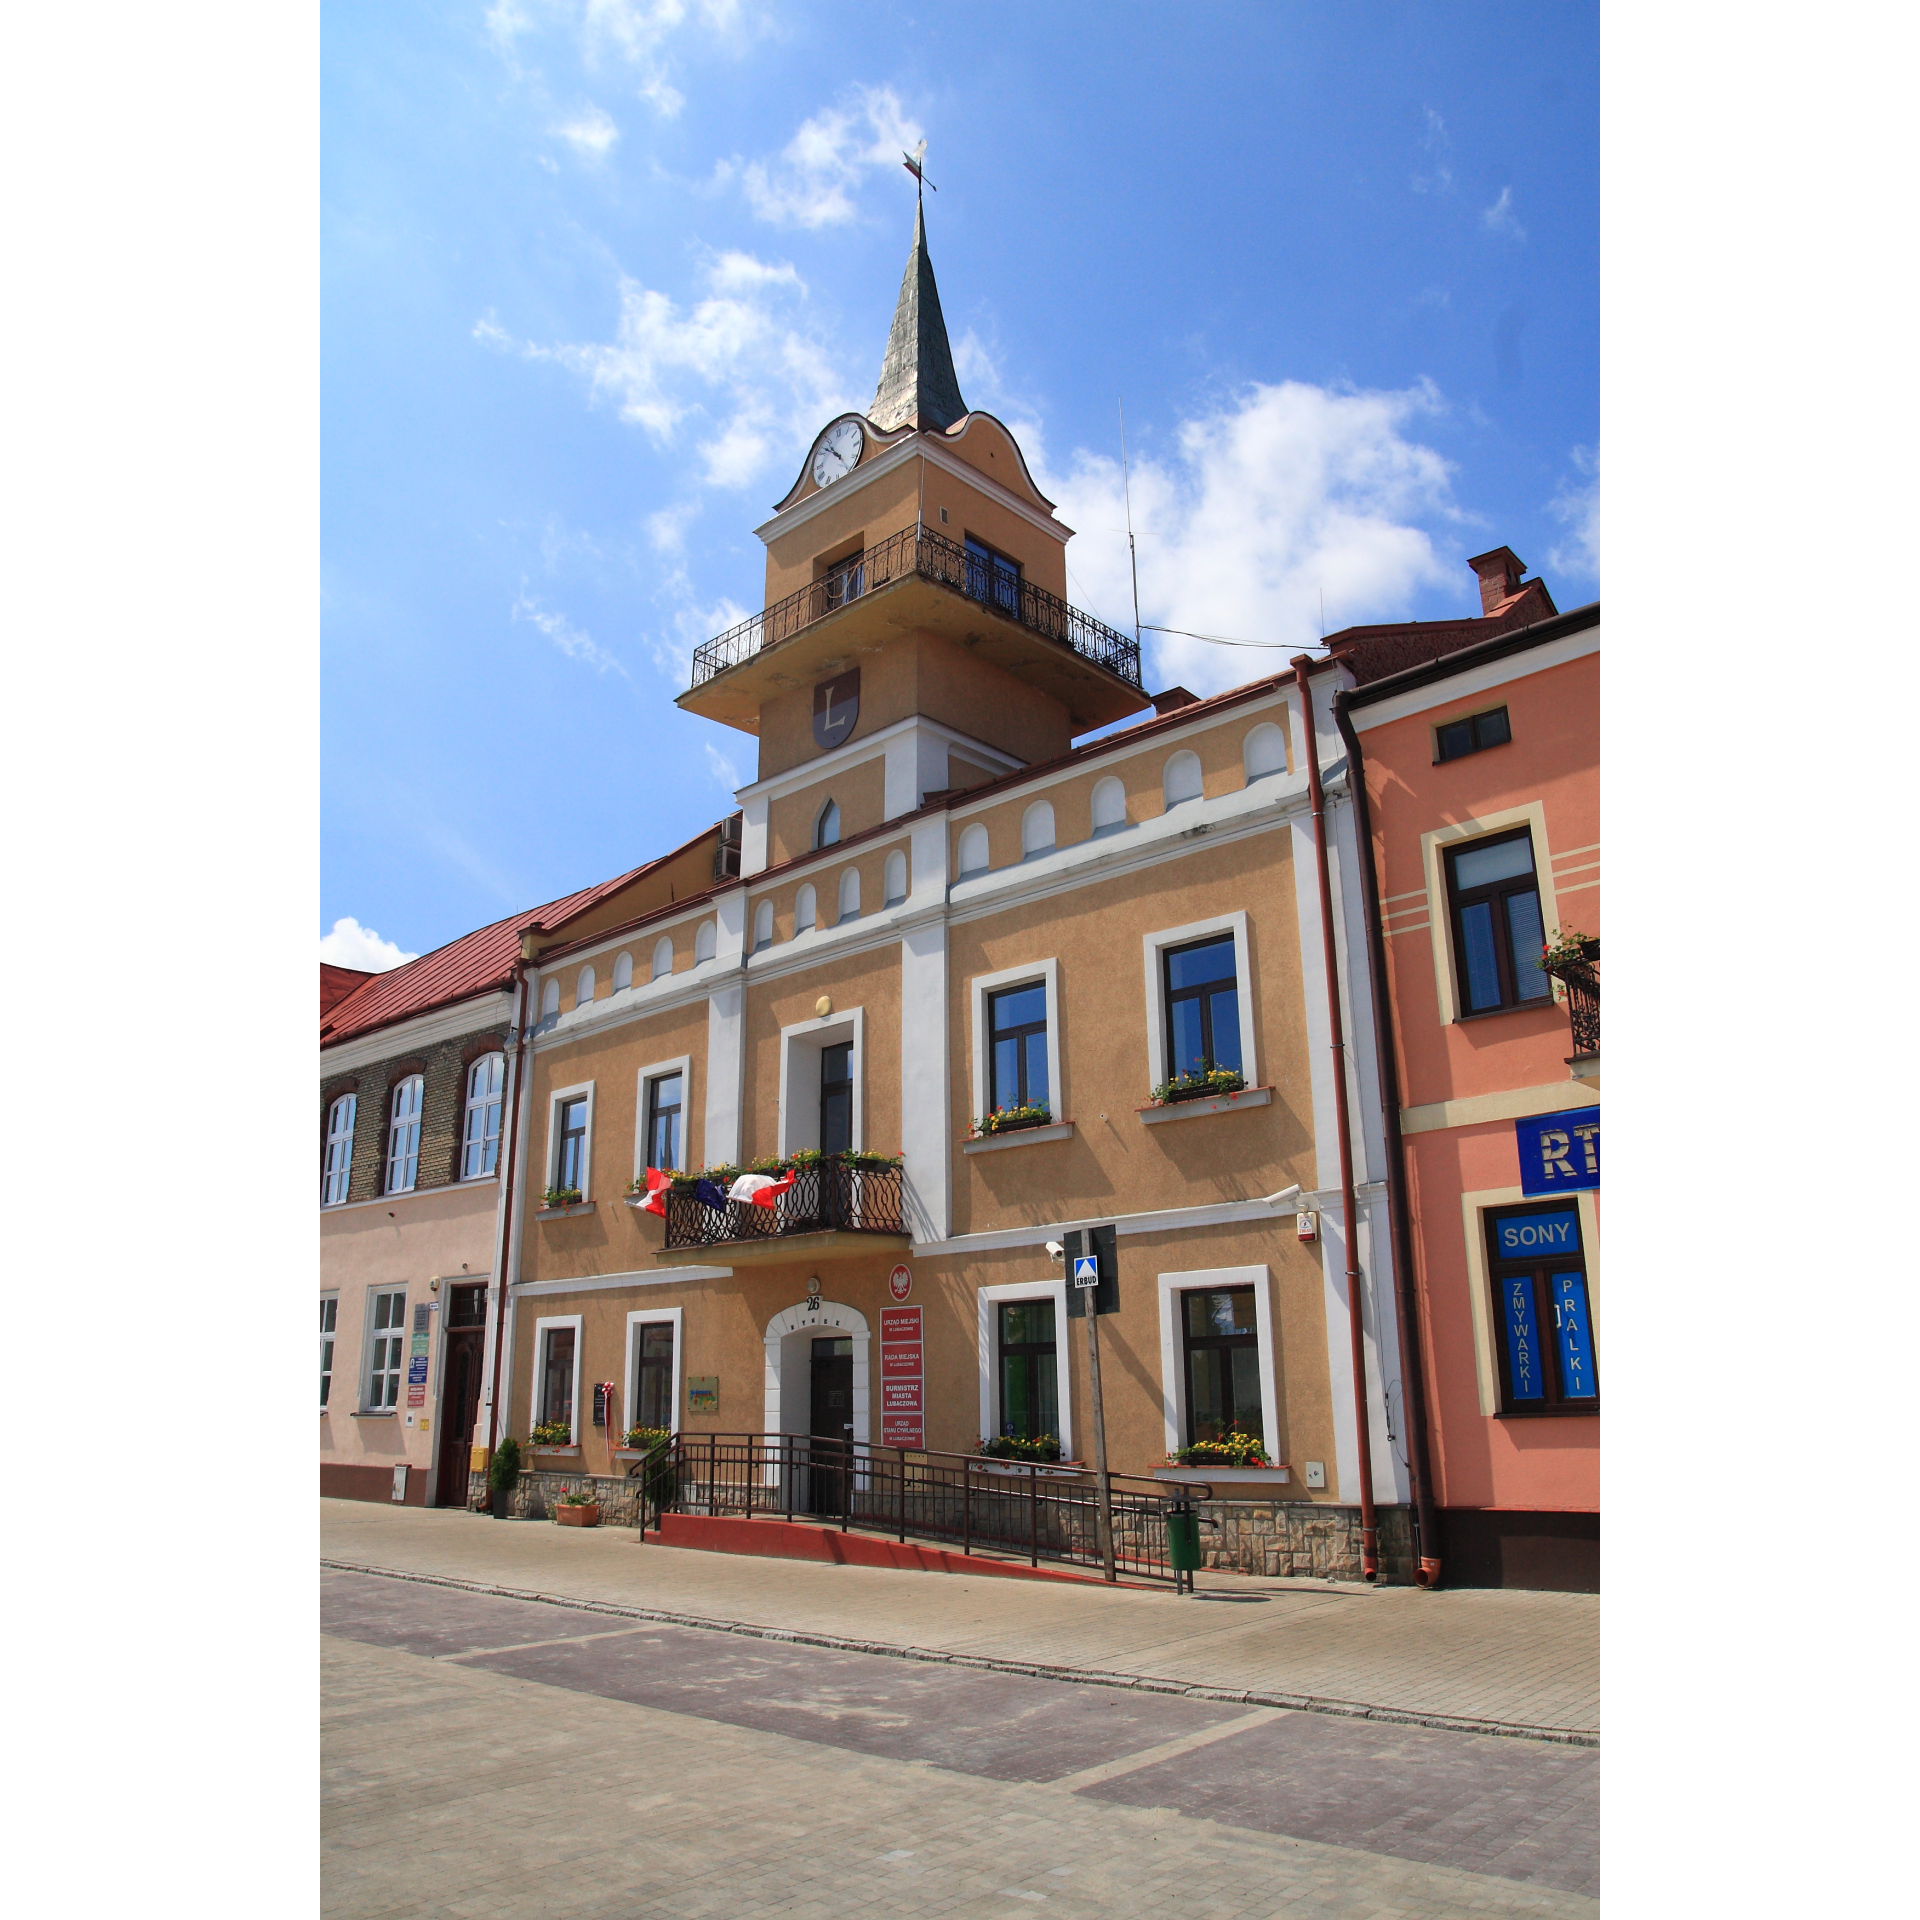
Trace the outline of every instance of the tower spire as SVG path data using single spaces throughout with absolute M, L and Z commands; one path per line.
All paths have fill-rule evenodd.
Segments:
M 917 201 L 913 238 L 876 393 L 868 414 L 874 426 L 884 432 L 907 426 L 938 432 L 966 415 L 968 410 L 960 392 L 925 236 L 923 206 Z

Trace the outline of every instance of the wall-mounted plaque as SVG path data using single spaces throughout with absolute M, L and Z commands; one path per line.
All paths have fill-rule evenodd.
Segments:
M 717 1376 L 688 1376 L 687 1381 L 687 1405 L 689 1413 L 713 1413 L 718 1411 L 719 1399 L 719 1382 Z

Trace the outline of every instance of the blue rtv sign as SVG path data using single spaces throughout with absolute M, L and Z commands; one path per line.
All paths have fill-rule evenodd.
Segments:
M 1599 1188 L 1600 1182 L 1600 1110 L 1597 1106 L 1529 1117 L 1515 1121 L 1522 1192 L 1530 1198 Z

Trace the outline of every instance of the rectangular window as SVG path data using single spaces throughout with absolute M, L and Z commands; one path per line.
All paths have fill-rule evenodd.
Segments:
M 659 1171 L 681 1167 L 683 1076 L 677 1072 L 655 1078 L 647 1084 L 646 1165 Z
M 854 554 L 832 564 L 824 576 L 825 606 L 830 610 L 846 604 L 857 598 L 865 591 L 867 572 L 863 552 Z
M 1599 1404 L 1584 1256 L 1577 1205 L 1504 1209 L 1487 1216 L 1491 1270 L 1502 1330 L 1499 1348 L 1503 1415 L 1597 1411 Z
M 330 1106 L 323 1169 L 323 1205 L 338 1205 L 347 1200 L 350 1180 L 357 1098 L 353 1093 L 339 1096 Z
M 851 1063 L 852 1042 L 844 1042 L 821 1049 L 820 1149 L 825 1154 L 841 1154 L 851 1148 L 853 1087 Z
M 1169 1077 L 1209 1066 L 1241 1070 L 1242 1058 L 1234 936 L 1229 932 L 1189 945 L 1163 951 Z
M 559 1104 L 554 1187 L 585 1192 L 585 1154 L 588 1102 L 584 1095 L 565 1100 Z
M 1255 1292 L 1249 1288 L 1185 1292 L 1182 1297 L 1185 1356 L 1188 1380 L 1187 1443 L 1221 1439 L 1235 1429 L 1265 1438 L 1259 1376 Z
M 573 1382 L 576 1333 L 573 1327 L 548 1328 L 544 1334 L 540 1386 L 540 1419 L 542 1423 L 565 1422 L 571 1431 L 573 1419 Z
M 494 1052 L 473 1063 L 468 1070 L 462 1166 L 462 1178 L 469 1179 L 491 1176 L 497 1170 L 505 1064 L 504 1055 Z
M 386 1173 L 386 1193 L 403 1193 L 414 1189 L 417 1176 L 423 1082 L 422 1075 L 412 1075 L 400 1081 L 393 1089 Z
M 1462 1007 L 1468 1014 L 1549 1001 L 1551 985 L 1541 965 L 1543 929 L 1530 828 L 1452 848 L 1446 855 L 1450 904 Z
M 983 601 L 1018 618 L 1021 604 L 1021 564 L 969 535 L 965 541 L 966 564 L 964 592 L 970 597 Z
M 449 1331 L 485 1327 L 487 1288 L 483 1285 L 458 1286 L 452 1289 L 447 1310 L 446 1326 Z
M 636 1365 L 637 1375 L 633 1399 L 635 1425 L 670 1431 L 674 1425 L 674 1326 L 670 1323 L 647 1323 L 640 1326 Z
M 1003 1302 L 998 1306 L 998 1338 L 1001 1436 L 1031 1440 L 1059 1434 L 1057 1351 L 1054 1302 L 1050 1300 Z
M 406 1294 L 404 1290 L 378 1292 L 371 1298 L 372 1316 L 365 1409 L 376 1412 L 395 1409 L 398 1405 L 399 1389 L 406 1362 Z
M 1049 1105 L 1046 986 L 1041 980 L 988 995 L 989 1054 L 989 1106 L 992 1111 L 1027 1105 Z
M 1511 736 L 1507 709 L 1503 706 L 1483 713 L 1449 721 L 1435 728 L 1435 763 L 1439 764 L 1510 741 Z
M 326 1296 L 320 1300 L 320 1407 L 324 1410 L 329 1404 L 334 1355 L 338 1300 L 336 1296 Z

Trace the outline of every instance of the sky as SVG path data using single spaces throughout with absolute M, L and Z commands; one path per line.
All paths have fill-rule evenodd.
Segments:
M 379 968 L 641 863 L 723 817 L 755 770 L 754 739 L 679 711 L 693 647 L 762 603 L 764 523 L 824 424 L 871 401 L 911 234 L 914 192 L 900 153 L 926 138 L 928 238 L 964 398 L 1007 421 L 1068 526 L 1069 598 L 1117 628 L 1133 626 L 1120 455 L 1123 405 L 1144 622 L 1266 645 L 1260 650 L 1147 634 L 1144 680 L 1209 693 L 1274 670 L 1340 626 L 1478 612 L 1468 555 L 1509 544 L 1567 608 L 1598 597 L 1598 14 L 1593 4 L 1270 6 L 753 4 L 753 0 L 449 0 L 406 7 L 333 0 L 321 10 L 322 958 Z

